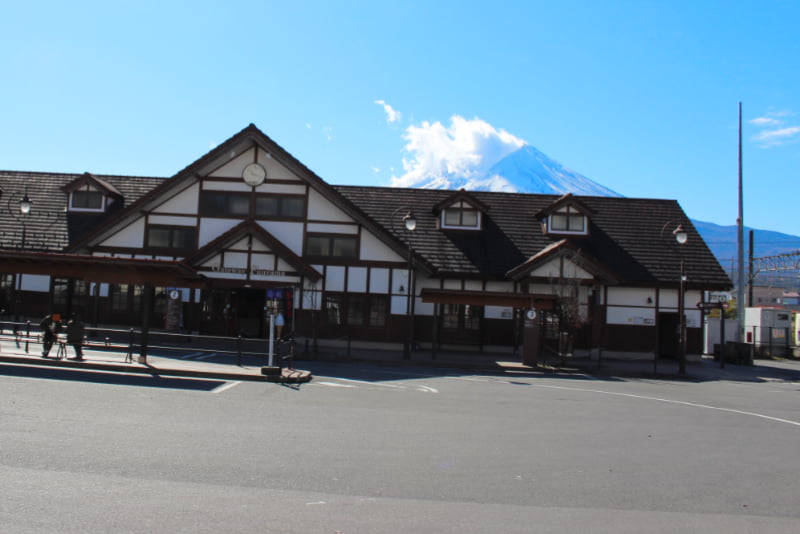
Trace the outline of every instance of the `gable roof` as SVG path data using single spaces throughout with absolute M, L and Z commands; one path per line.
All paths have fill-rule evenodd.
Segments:
M 199 177 L 218 166 L 221 161 L 231 159 L 254 146 L 258 146 L 315 190 L 322 194 L 326 199 L 373 233 L 388 246 L 401 256 L 405 255 L 404 245 L 368 216 L 357 206 L 331 186 L 251 123 L 246 127 L 150 191 L 105 224 L 71 245 L 68 250 L 79 251 L 90 247 L 111 235 L 140 216 L 142 211 L 147 211 L 157 204 L 163 202 L 164 198 L 184 190 L 198 181 Z
M 447 198 L 436 204 L 433 209 L 435 214 L 439 214 L 444 209 L 459 201 L 465 202 L 471 205 L 480 212 L 484 213 L 489 210 L 489 207 L 474 196 L 474 195 L 462 188 Z
M 302 275 L 306 276 L 313 282 L 321 278 L 321 274 L 293 252 L 270 233 L 264 229 L 253 220 L 248 219 L 229 230 L 199 249 L 191 256 L 182 260 L 187 264 L 196 267 L 248 235 L 252 235 L 267 245 L 274 253 L 293 267 Z
M 593 212 L 590 208 L 571 193 L 566 193 L 560 197 L 551 204 L 547 206 L 534 216 L 540 220 L 550 215 L 565 206 L 571 206 L 575 208 L 584 215 L 589 215 Z
M 62 190 L 66 193 L 70 193 L 76 190 L 86 184 L 90 184 L 95 188 L 106 193 L 108 195 L 119 198 L 123 197 L 122 193 L 110 183 L 88 172 L 84 173 L 62 187 Z
M 562 239 L 551 244 L 521 264 L 510 270 L 506 275 L 513 280 L 520 280 L 539 267 L 546 264 L 555 259 L 563 257 L 568 259 L 575 265 L 588 272 L 607 285 L 614 285 L 620 282 L 620 278 L 614 273 L 609 271 L 598 261 L 581 250 L 577 244 L 567 239 Z

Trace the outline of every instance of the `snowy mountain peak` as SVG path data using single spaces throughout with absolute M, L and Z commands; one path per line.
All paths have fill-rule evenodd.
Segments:
M 544 194 L 561 194 L 570 193 L 589 196 L 622 196 L 614 191 L 567 168 L 530 145 L 525 145 L 508 154 L 488 168 L 475 167 L 468 172 L 447 172 L 414 185 L 418 187 L 436 189 L 463 189 L 477 191 L 487 191 Z

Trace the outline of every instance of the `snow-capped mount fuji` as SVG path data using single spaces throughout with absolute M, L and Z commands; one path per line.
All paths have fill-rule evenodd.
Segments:
M 488 191 L 545 194 L 562 194 L 569 193 L 586 196 L 623 196 L 618 193 L 564 166 L 530 145 L 523 145 L 484 170 L 476 169 L 469 173 L 450 173 L 445 176 L 439 176 L 414 186 L 423 188 L 440 189 L 461 189 L 477 191 Z
M 576 195 L 593 196 L 623 196 L 616 192 L 564 166 L 546 155 L 531 145 L 525 145 L 502 159 L 491 167 L 488 172 L 490 180 L 507 183 L 509 191 L 529 193 L 554 194 L 572 193 Z

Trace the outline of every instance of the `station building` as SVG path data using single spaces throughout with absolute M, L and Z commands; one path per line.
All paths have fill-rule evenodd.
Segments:
M 691 355 L 702 352 L 702 311 L 695 306 L 707 291 L 728 290 L 732 283 L 675 200 L 504 193 L 330 185 L 252 124 L 169 178 L 0 170 L 0 305 L 6 321 L 38 318 L 48 313 L 79 314 L 90 324 L 154 328 L 222 336 L 267 337 L 269 317 L 282 316 L 286 330 L 317 343 L 393 348 L 406 343 L 410 350 L 513 351 L 523 343 L 526 325 L 534 321 L 550 351 L 569 332 L 569 350 L 633 357 L 675 356 L 681 274 L 685 291 L 686 349 Z M 678 227 L 686 233 L 685 243 L 678 243 L 672 234 Z

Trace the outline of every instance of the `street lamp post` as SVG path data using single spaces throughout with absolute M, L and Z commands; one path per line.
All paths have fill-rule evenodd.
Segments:
M 19 190 L 8 196 L 6 208 L 9 214 L 20 223 L 22 230 L 20 243 L 16 246 L 23 251 L 27 248 L 27 223 L 32 211 L 33 201 L 29 198 L 26 186 L 24 193 Z M 41 211 L 41 213 L 37 213 L 37 222 L 44 220 L 45 228 L 48 229 L 56 223 L 61 215 L 66 213 L 66 208 L 62 211 Z M 15 319 L 19 321 L 20 315 L 22 284 L 22 273 L 16 273 L 15 278 Z M 4 195 L 4 191 L 0 188 L 0 200 Z
M 686 374 L 686 331 L 685 308 L 685 283 L 687 279 L 685 271 L 685 262 L 681 256 L 680 263 L 679 277 L 678 308 L 678 355 L 679 374 L 682 376 Z M 688 233 L 683 229 L 682 224 L 678 223 L 672 233 L 676 243 L 680 246 L 685 245 L 688 240 Z M 661 236 L 663 239 L 664 232 L 667 227 L 675 222 L 673 219 L 663 225 L 661 232 Z M 656 353 L 656 360 L 658 355 Z
M 408 237 L 407 272 L 407 335 L 404 343 L 403 358 L 408 360 L 413 349 L 414 329 L 414 305 L 415 291 L 414 287 L 411 236 L 416 228 L 417 221 L 410 206 L 403 206 L 396 209 L 392 215 L 392 227 L 395 228 L 396 215 L 403 210 L 407 210 L 405 215 L 401 219 L 404 224 L 405 229 L 409 232 Z

